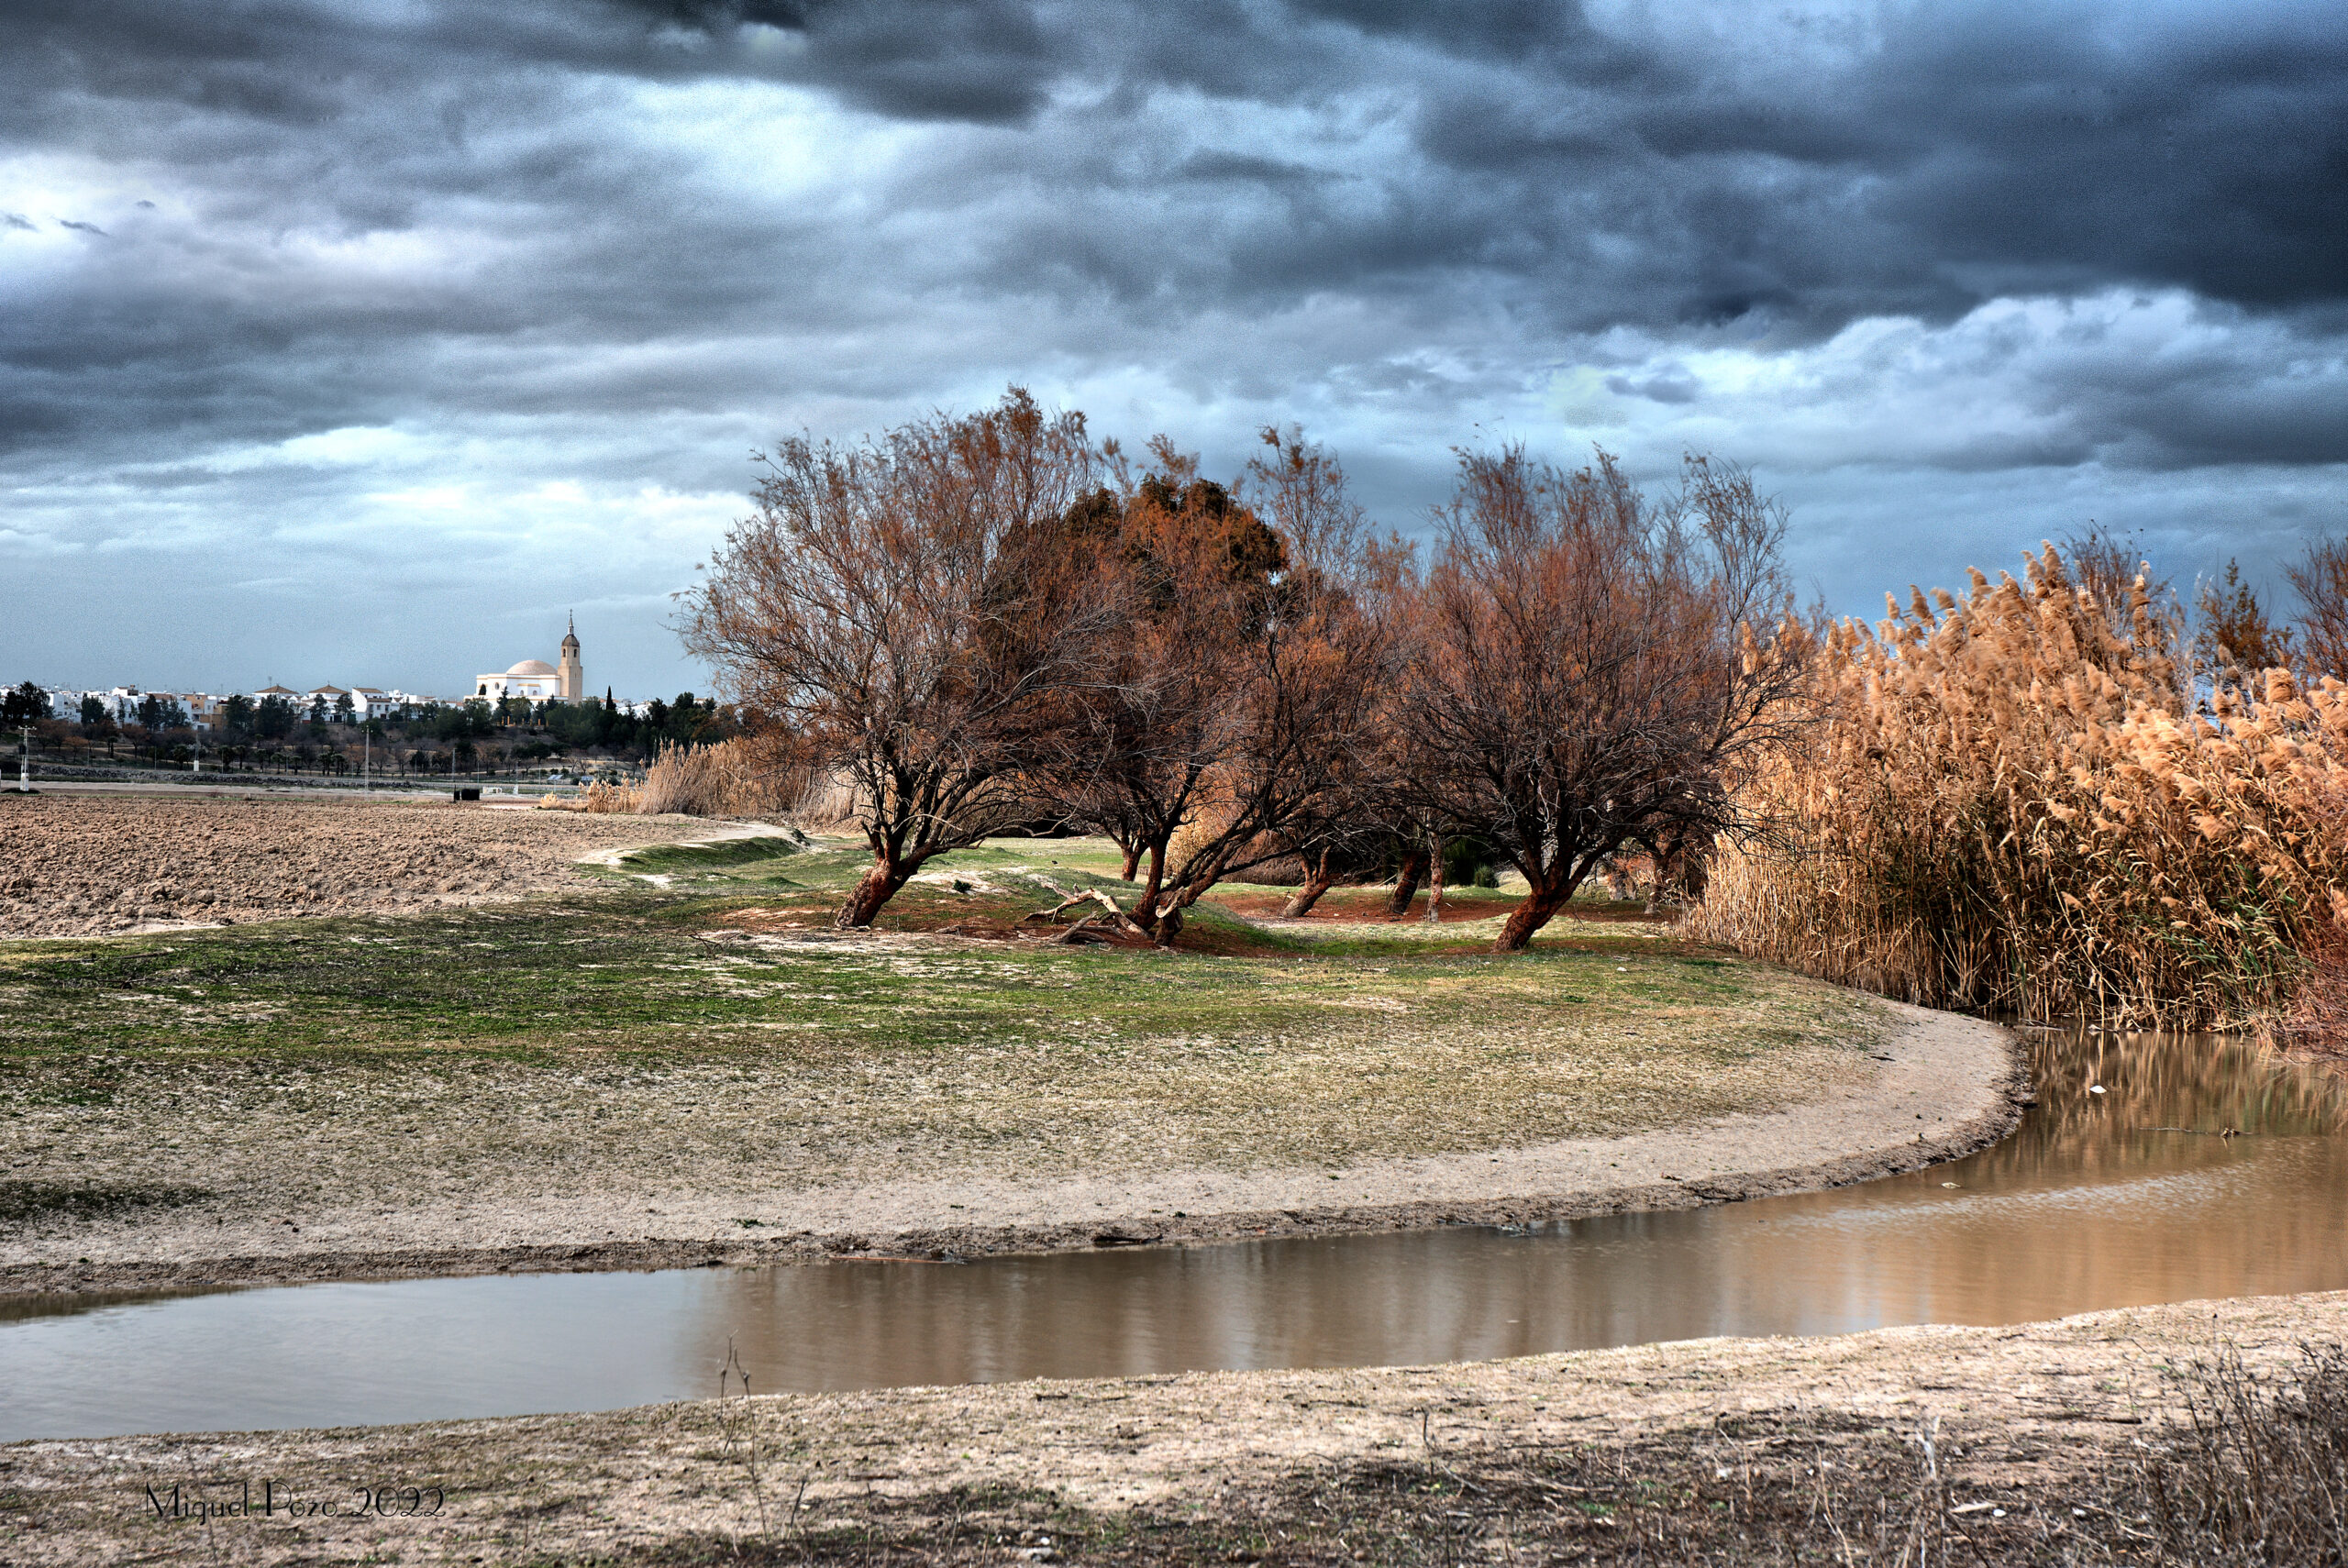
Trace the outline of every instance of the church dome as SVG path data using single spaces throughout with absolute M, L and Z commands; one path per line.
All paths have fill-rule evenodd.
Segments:
M 505 673 L 511 678 L 549 677 L 557 673 L 553 667 L 539 659 L 526 659 L 510 668 Z

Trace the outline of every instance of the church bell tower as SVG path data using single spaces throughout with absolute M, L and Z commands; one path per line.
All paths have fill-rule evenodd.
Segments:
M 582 700 L 585 690 L 581 655 L 581 645 L 575 635 L 575 618 L 573 618 L 560 645 L 560 657 L 558 668 L 558 694 L 560 701 L 573 704 Z

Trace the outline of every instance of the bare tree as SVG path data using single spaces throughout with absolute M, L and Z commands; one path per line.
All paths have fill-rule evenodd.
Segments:
M 1670 505 L 1652 506 L 1602 451 L 1592 467 L 1567 475 L 1512 447 L 1496 455 L 1461 454 L 1457 494 L 1438 514 L 1441 546 L 1408 602 L 1408 674 L 1397 706 L 1414 768 L 1401 785 L 1421 811 L 1490 844 L 1529 884 L 1496 943 L 1501 951 L 1519 950 L 1563 907 L 1596 866 L 1625 846 L 1741 827 L 1731 785 L 1738 764 L 1783 734 L 1779 717 L 1796 687 L 1802 638 L 1793 628 L 1779 554 L 1783 511 L 1758 496 L 1744 471 L 1690 457 L 1680 494 Z
M 2311 541 L 2301 559 L 2287 569 L 2287 578 L 2305 606 L 2296 627 L 2299 655 L 2309 677 L 2348 679 L 2348 540 L 2332 538 Z
M 1394 554 L 1370 540 L 1366 512 L 1352 496 L 1342 465 L 1325 447 L 1306 440 L 1300 426 L 1261 428 L 1263 447 L 1246 466 L 1241 493 L 1282 541 L 1291 592 L 1307 582 L 1321 590 L 1336 584 L 1348 615 L 1375 614 L 1391 580 Z M 1390 692 L 1383 677 L 1365 695 L 1370 702 L 1357 712 L 1360 733 L 1333 753 L 1323 786 L 1295 801 L 1278 838 L 1301 863 L 1302 879 L 1281 911 L 1285 918 L 1301 918 L 1340 879 L 1384 859 L 1392 834 L 1378 810 L 1386 715 L 1377 708 Z
M 1016 387 L 992 410 L 965 417 L 932 416 L 847 448 L 794 438 L 766 458 L 754 515 L 736 525 L 687 602 L 682 629 L 687 649 L 710 661 L 741 705 L 778 723 L 793 762 L 843 778 L 850 787 L 873 863 L 835 917 L 840 927 L 864 927 L 927 859 L 971 844 L 1035 811 L 1034 772 L 1069 718 L 1069 697 L 1120 621 L 1113 586 L 1095 558 L 1065 551 L 1060 519 L 1095 480 L 1101 458 L 1078 414 L 1047 414 Z
M 2135 538 L 2123 538 L 2092 523 L 2055 542 L 2074 584 L 2089 591 L 2115 636 L 2129 643 L 2150 637 L 2173 659 L 2180 654 L 2186 615 L 2170 579 L 2158 575 Z M 2140 624 L 2135 590 L 2143 589 L 2143 618 Z

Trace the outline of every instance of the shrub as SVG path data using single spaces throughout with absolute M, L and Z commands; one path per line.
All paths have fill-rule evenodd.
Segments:
M 2187 1417 L 2167 1442 L 2143 1462 L 2140 1484 L 2165 1558 L 2203 1563 L 2336 1564 L 2348 1559 L 2348 1356 L 2338 1344 L 2304 1345 L 2298 1375 L 2276 1386 L 2264 1386 L 2246 1370 L 2237 1351 L 2222 1350 L 2215 1364 L 2194 1368 L 2187 1388 Z

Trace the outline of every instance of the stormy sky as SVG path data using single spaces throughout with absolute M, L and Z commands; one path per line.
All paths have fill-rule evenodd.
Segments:
M 796 430 L 847 436 L 936 408 L 974 409 L 1016 381 L 1133 444 L 1163 430 L 1228 473 L 1265 422 L 1295 422 L 1338 451 L 1379 520 L 1409 531 L 1447 490 L 1455 447 L 1514 439 L 1568 462 L 1600 444 L 1659 480 L 1692 448 L 1746 462 L 1792 509 L 1795 569 L 1840 612 L 1879 614 L 1883 590 L 2014 565 L 2023 547 L 2093 522 L 2127 532 L 2181 580 L 2237 556 L 2264 585 L 2309 536 L 2348 531 L 2348 7 L 2326 4 L 1676 4 L 1087 3 L 769 0 L 33 0 L 0 16 L 0 678 L 227 688 L 337 680 L 437 691 L 553 646 L 575 608 L 592 683 L 641 695 L 703 684 L 666 627 L 673 592 L 745 504 L 753 449 Z

